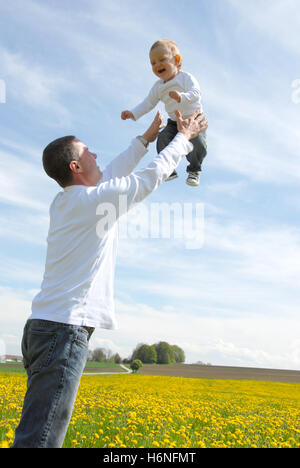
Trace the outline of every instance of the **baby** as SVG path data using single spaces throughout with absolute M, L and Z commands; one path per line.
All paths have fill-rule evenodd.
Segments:
M 169 116 L 167 126 L 159 133 L 157 141 L 157 152 L 159 153 L 167 146 L 177 133 L 177 121 L 175 113 L 176 108 L 180 111 L 184 119 L 189 117 L 199 109 L 202 113 L 201 93 L 199 85 L 196 79 L 189 73 L 181 71 L 182 61 L 177 44 L 173 41 L 166 39 L 157 41 L 153 44 L 150 50 L 150 60 L 152 67 L 153 73 L 159 78 L 151 89 L 146 99 L 130 111 L 126 110 L 122 112 L 121 117 L 124 120 L 129 119 L 138 120 L 140 117 L 149 112 L 161 101 L 165 104 L 165 108 Z M 198 186 L 202 162 L 207 153 L 206 136 L 206 132 L 203 132 L 196 138 L 191 141 L 194 147 L 193 151 L 186 156 L 189 163 L 187 167 L 188 177 L 186 181 L 188 185 L 194 186 Z M 175 170 L 166 180 L 173 180 L 179 176 Z

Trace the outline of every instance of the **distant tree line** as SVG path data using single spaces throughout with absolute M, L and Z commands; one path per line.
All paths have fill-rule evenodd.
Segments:
M 97 348 L 93 350 L 89 350 L 88 361 L 106 362 L 119 364 L 122 362 L 129 364 L 136 360 L 140 361 L 144 364 L 166 364 L 183 363 L 185 360 L 185 353 L 179 346 L 170 344 L 162 341 L 153 345 L 149 345 L 142 343 L 138 344 L 130 357 L 122 360 L 119 354 L 103 348 Z
M 120 364 L 122 360 L 118 353 L 113 354 L 110 350 L 102 348 L 97 348 L 93 350 L 89 350 L 88 357 L 88 361 L 105 362 Z
M 142 344 L 138 344 L 133 353 L 130 360 L 131 361 L 138 359 L 145 364 L 151 364 L 155 363 L 160 364 L 166 364 L 183 363 L 185 360 L 185 355 L 183 350 L 179 346 L 175 345 L 171 345 L 166 342 L 160 342 L 152 345 Z

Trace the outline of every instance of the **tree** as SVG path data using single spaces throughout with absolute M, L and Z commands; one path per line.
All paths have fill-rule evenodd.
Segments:
M 139 343 L 134 350 L 131 357 L 131 362 L 137 359 L 141 361 L 145 364 L 151 364 L 155 363 L 162 364 L 166 364 L 181 363 L 185 361 L 185 355 L 183 350 L 179 346 L 175 345 L 171 345 L 166 342 L 160 342 L 150 346 L 143 343 Z
M 142 363 L 139 359 L 135 359 L 130 365 L 130 367 L 133 371 L 133 373 L 135 373 L 142 367 Z
M 144 346 L 144 343 L 139 343 L 134 350 L 131 357 L 131 361 L 135 360 L 136 359 L 141 359 L 138 357 L 140 349 Z
M 185 360 L 185 356 L 184 352 L 179 346 L 175 345 L 172 346 L 174 352 L 175 358 L 176 363 L 183 363 Z
M 113 353 L 110 349 L 106 349 L 104 350 L 105 354 L 105 360 L 108 362 L 113 363 L 114 361 L 114 357 Z
M 149 347 L 150 349 L 149 348 L 148 360 L 149 358 L 148 362 L 151 363 L 156 363 L 157 361 L 157 353 L 155 345 L 153 345 Z
M 117 352 L 114 356 L 114 363 L 119 364 L 120 364 L 122 360 L 121 359 L 121 358 Z
M 172 346 L 171 346 L 166 342 L 160 342 L 156 345 L 157 359 L 157 363 L 160 364 L 170 364 L 175 363 L 175 354 Z
M 143 363 L 147 363 L 151 364 L 156 362 L 157 358 L 156 350 L 154 345 L 150 346 L 146 344 L 143 344 L 136 348 L 133 354 L 132 359 L 138 359 L 142 361 Z
M 102 362 L 104 362 L 106 359 L 105 350 L 101 348 L 96 348 L 93 352 L 93 361 Z

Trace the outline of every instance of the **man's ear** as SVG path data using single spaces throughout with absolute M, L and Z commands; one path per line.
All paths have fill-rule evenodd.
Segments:
M 81 171 L 80 163 L 79 165 L 78 162 L 79 161 L 73 160 L 69 163 L 69 167 L 72 172 L 76 173 L 80 173 Z

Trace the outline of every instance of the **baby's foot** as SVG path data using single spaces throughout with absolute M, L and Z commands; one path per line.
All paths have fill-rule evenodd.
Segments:
M 165 181 L 170 181 L 177 178 L 178 176 L 177 172 L 174 170 L 172 173 Z
M 186 183 L 191 186 L 198 186 L 199 184 L 200 171 L 196 171 L 198 172 L 189 172 L 188 179 L 187 177 Z

